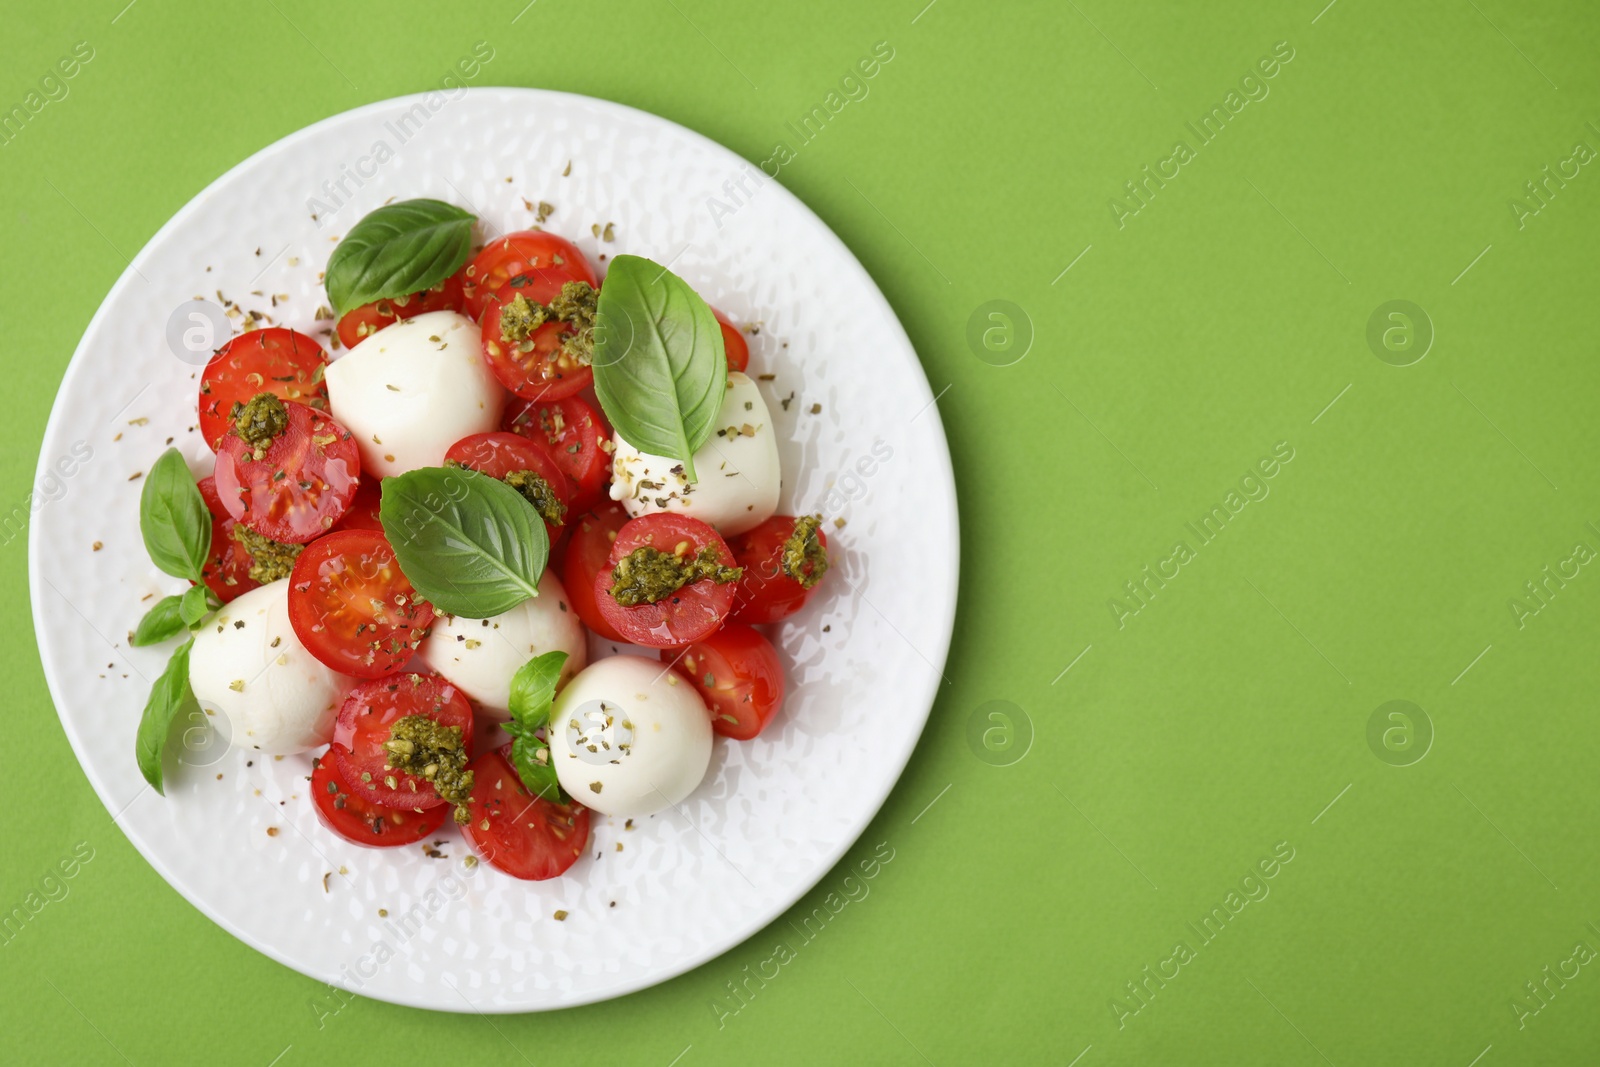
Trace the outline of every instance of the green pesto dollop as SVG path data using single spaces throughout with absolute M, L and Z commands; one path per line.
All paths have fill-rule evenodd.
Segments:
M 252 561 L 248 572 L 251 579 L 262 585 L 289 576 L 296 560 L 305 546 L 301 544 L 289 544 L 275 541 L 260 534 L 241 523 L 235 523 L 231 534 L 245 549 Z
M 537 302 L 528 299 L 524 294 L 518 293 L 508 302 L 502 306 L 500 313 L 500 327 L 502 340 L 509 344 L 517 345 L 528 341 L 532 333 L 550 319 L 549 310 Z
M 528 470 L 510 471 L 502 480 L 523 495 L 546 522 L 552 525 L 563 525 L 566 507 L 557 496 L 548 482 L 535 472 Z
M 572 327 L 571 332 L 565 334 L 561 347 L 565 357 L 580 365 L 592 364 L 598 291 L 584 281 L 569 281 L 564 283 L 561 292 L 550 302 L 549 309 L 552 316 Z
M 283 400 L 274 394 L 263 391 L 245 403 L 236 402 L 229 413 L 238 434 L 253 450 L 253 459 L 261 460 L 273 441 L 288 428 L 289 414 Z
M 782 547 L 780 562 L 781 570 L 807 590 L 814 587 L 828 569 L 829 561 L 818 532 L 823 517 L 819 514 L 797 518 L 793 531 Z
M 687 553 L 667 553 L 649 546 L 643 546 L 629 553 L 616 565 L 610 592 L 619 605 L 629 607 L 659 602 L 694 581 L 709 578 L 719 584 L 736 581 L 742 576 L 743 568 L 722 566 L 714 548 L 708 545 L 692 556 Z
M 468 761 L 459 726 L 445 726 L 426 715 L 411 715 L 400 718 L 391 726 L 390 739 L 384 743 L 388 766 L 431 782 L 440 797 L 455 806 L 454 819 L 459 824 L 465 824 L 470 818 L 468 806 L 474 782 L 474 773 L 464 769 Z

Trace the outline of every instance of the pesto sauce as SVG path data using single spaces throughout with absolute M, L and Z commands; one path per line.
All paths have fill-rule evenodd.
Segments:
M 528 352 L 533 333 L 548 322 L 561 322 L 572 328 L 562 333 L 561 352 L 568 361 L 584 367 L 591 363 L 594 344 L 593 336 L 597 305 L 597 291 L 585 281 L 567 281 L 549 305 L 542 305 L 518 293 L 500 309 L 501 338 L 506 343 Z
M 719 584 L 736 581 L 742 576 L 743 568 L 722 566 L 714 548 L 707 544 L 695 555 L 662 552 L 650 546 L 643 546 L 634 550 L 620 560 L 614 571 L 610 592 L 619 605 L 630 607 L 659 602 L 694 581 L 709 578 Z
M 252 459 L 260 461 L 274 440 L 288 428 L 289 414 L 283 400 L 272 393 L 262 392 L 246 403 L 236 402 L 229 413 L 238 434 L 253 450 Z
M 549 319 L 548 310 L 542 305 L 529 299 L 519 292 L 509 302 L 502 306 L 500 313 L 500 327 L 502 340 L 509 344 L 517 345 L 528 341 L 533 333 Z
M 241 523 L 235 523 L 231 534 L 245 549 L 252 561 L 248 572 L 251 579 L 262 585 L 289 576 L 296 560 L 305 546 L 301 544 L 289 544 L 275 541 L 260 534 Z
M 566 507 L 557 496 L 549 483 L 535 472 L 528 470 L 510 471 L 502 480 L 523 495 L 545 521 L 551 525 L 558 526 L 563 524 Z
M 468 760 L 459 726 L 445 726 L 425 715 L 409 715 L 398 720 L 391 726 L 390 740 L 384 743 L 388 766 L 428 781 L 441 798 L 455 806 L 454 817 L 456 823 L 465 825 L 470 819 L 468 805 L 474 783 L 474 773 L 464 770 Z
M 829 566 L 828 554 L 817 534 L 823 517 L 819 514 L 797 518 L 793 531 L 782 547 L 780 565 L 782 571 L 806 589 L 811 589 L 819 582 Z

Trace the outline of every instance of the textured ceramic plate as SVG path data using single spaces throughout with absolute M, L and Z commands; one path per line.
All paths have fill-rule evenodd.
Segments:
M 761 929 L 816 883 L 863 831 L 897 780 L 927 719 L 947 653 L 957 590 L 957 515 L 948 452 L 934 398 L 906 336 L 878 289 L 843 244 L 795 198 L 731 152 L 658 117 L 592 99 L 532 90 L 478 89 L 383 102 L 327 120 L 280 141 L 230 171 L 179 212 L 143 249 L 96 313 L 67 371 L 43 441 L 30 558 L 34 620 L 46 675 L 67 734 L 92 785 L 131 841 L 174 888 L 242 941 L 315 979 L 384 1000 L 442 1010 L 530 1011 L 587 1003 L 655 984 L 714 957 Z M 134 734 L 144 700 L 170 649 L 129 650 L 127 635 L 152 597 L 179 589 L 145 557 L 136 523 L 141 474 L 171 438 L 203 475 L 212 459 L 194 428 L 196 373 L 230 326 L 223 301 L 325 338 L 319 273 L 340 234 L 385 199 L 422 196 L 456 202 L 481 216 L 485 237 L 533 225 L 540 200 L 555 207 L 545 227 L 576 239 L 592 260 L 628 251 L 663 261 L 737 321 L 760 324 L 751 352 L 783 443 L 784 512 L 820 511 L 847 524 L 828 528 L 836 569 L 808 609 L 777 628 L 791 692 L 777 720 L 752 744 L 718 743 L 705 783 L 678 809 L 634 824 L 597 817 L 590 853 L 560 880 L 527 884 L 463 862 L 467 846 L 449 829 L 436 859 L 414 847 L 376 852 L 343 843 L 319 826 L 307 794 L 308 756 L 273 759 L 227 748 L 200 723 L 178 723 L 164 798 L 145 786 L 134 765 Z M 222 323 L 222 337 L 206 337 L 208 319 Z

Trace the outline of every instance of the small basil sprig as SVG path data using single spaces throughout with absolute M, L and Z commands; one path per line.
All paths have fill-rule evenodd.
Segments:
M 140 514 L 141 533 L 148 552 L 161 571 L 197 583 L 184 593 L 166 597 L 156 603 L 140 621 L 130 642 L 137 647 L 159 643 L 190 629 L 206 614 L 222 605 L 204 584 L 203 570 L 210 548 L 213 520 L 185 460 L 175 447 L 164 452 L 148 473 L 141 493 Z
M 524 496 L 498 479 L 466 468 L 420 468 L 382 480 L 379 518 L 400 566 L 420 596 L 445 613 L 479 619 L 499 615 L 536 594 L 547 560 L 550 542 L 542 519 Z
M 707 304 L 681 278 L 642 256 L 620 255 L 613 260 L 598 297 L 593 358 L 594 386 L 603 410 L 620 436 L 641 451 L 683 461 L 688 480 L 695 481 L 692 454 L 709 440 L 724 397 L 728 370 L 721 328 Z
M 192 637 L 173 653 L 165 670 L 153 686 L 136 733 L 136 757 L 141 774 L 158 793 L 164 794 L 162 756 L 174 719 L 181 713 L 199 709 L 189 683 L 189 657 L 194 642 Z
M 337 315 L 356 307 L 379 300 L 407 296 L 440 284 L 461 268 L 469 255 L 474 215 L 450 204 L 430 199 L 414 199 L 381 206 L 361 219 L 335 248 L 325 272 L 324 285 Z
M 553 651 L 531 659 L 518 670 L 512 681 L 509 708 L 512 719 L 502 728 L 514 738 L 511 748 L 511 761 L 523 783 L 533 795 L 557 803 L 568 803 L 570 799 L 561 788 L 551 758 L 549 745 L 536 734 L 539 729 L 547 729 L 558 682 L 568 656 L 565 652 Z

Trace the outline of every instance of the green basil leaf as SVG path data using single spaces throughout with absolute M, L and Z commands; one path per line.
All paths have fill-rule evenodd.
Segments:
M 192 637 L 174 652 L 165 671 L 153 686 L 136 734 L 136 757 L 142 776 L 160 793 L 164 793 L 162 756 L 173 721 L 180 712 L 199 708 L 189 684 L 189 658 L 193 643 Z
M 380 521 L 404 573 L 421 596 L 442 612 L 477 619 L 499 615 L 534 595 L 548 559 L 549 543 L 543 520 L 523 495 L 496 478 L 465 468 L 421 468 L 382 480 Z
M 160 599 L 141 619 L 131 641 L 132 646 L 143 647 L 159 643 L 186 631 L 187 626 L 179 611 L 183 596 L 172 595 Z
M 212 603 L 213 598 L 208 587 L 203 584 L 193 586 L 182 594 L 179 611 L 182 622 L 189 627 L 193 627 L 208 613 L 213 610 Z
M 512 679 L 509 703 L 509 712 L 523 736 L 531 735 L 533 731 L 547 725 L 562 670 L 568 657 L 566 652 L 554 651 L 532 658 L 519 669 Z
M 687 478 L 696 480 L 691 456 L 710 438 L 725 393 L 728 370 L 721 328 L 707 304 L 680 278 L 648 259 L 622 254 L 613 260 L 598 296 L 593 359 L 595 393 L 618 434 L 641 451 L 683 461 Z
M 362 218 L 337 246 L 329 260 L 324 277 L 326 290 L 337 315 L 376 300 L 407 296 L 440 284 L 462 267 L 470 252 L 474 215 L 450 204 L 430 199 L 415 199 L 384 205 Z
M 569 803 L 570 799 L 561 788 L 546 743 L 530 735 L 516 736 L 511 747 L 511 761 L 523 783 L 534 796 L 556 803 Z
M 167 448 L 146 475 L 141 495 L 140 522 L 144 543 L 151 558 L 161 570 L 173 576 L 200 583 L 212 536 L 212 518 L 183 456 L 174 448 Z

